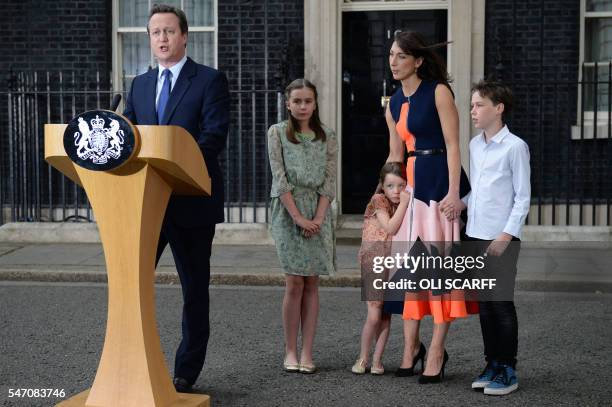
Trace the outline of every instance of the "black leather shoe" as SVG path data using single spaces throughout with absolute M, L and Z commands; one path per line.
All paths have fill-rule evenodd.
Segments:
M 189 383 L 186 379 L 179 377 L 175 377 L 173 381 L 174 386 L 177 392 L 182 393 L 192 393 L 192 384 Z
M 448 354 L 447 353 L 445 349 L 444 354 L 443 362 L 441 368 L 441 369 L 437 375 L 431 376 L 426 375 L 422 374 L 419 377 L 418 383 L 421 384 L 440 383 L 444 378 L 444 372 L 445 366 L 449 358 Z
M 423 370 L 424 363 L 424 359 L 426 354 L 426 350 L 425 346 L 421 343 L 419 348 L 419 352 L 417 354 L 413 359 L 413 363 L 412 367 L 408 368 L 398 368 L 395 373 L 395 377 L 407 377 L 416 375 L 415 368 L 419 360 L 421 361 L 421 370 Z

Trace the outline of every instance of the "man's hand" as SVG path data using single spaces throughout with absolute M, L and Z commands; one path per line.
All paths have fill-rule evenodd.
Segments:
M 489 255 L 496 256 L 500 256 L 503 254 L 513 237 L 513 236 L 507 233 L 503 232 L 487 247 L 486 253 Z

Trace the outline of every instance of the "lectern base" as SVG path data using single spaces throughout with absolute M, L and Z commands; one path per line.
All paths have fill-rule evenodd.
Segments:
M 202 394 L 194 394 L 178 393 L 179 397 L 179 401 L 166 407 L 210 407 L 210 396 Z M 85 407 L 87 398 L 90 390 L 86 390 L 72 397 L 57 404 L 56 407 Z

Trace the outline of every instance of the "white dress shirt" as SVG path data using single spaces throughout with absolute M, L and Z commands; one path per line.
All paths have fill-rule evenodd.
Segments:
M 471 193 L 467 196 L 468 220 L 466 232 L 468 236 L 488 240 L 494 240 L 503 232 L 519 238 L 530 207 L 531 188 L 530 183 L 530 157 L 528 145 L 521 139 L 510 132 L 506 125 L 486 143 L 484 132 L 472 139 L 469 145 L 470 155 L 470 175 Z
M 162 74 L 165 69 L 169 69 L 172 73 L 170 90 L 172 90 L 179 76 L 181 70 L 187 60 L 186 54 L 178 63 L 169 68 L 166 68 L 158 64 L 158 74 L 156 92 L 156 109 L 158 105 L 158 102 L 162 87 L 163 83 Z

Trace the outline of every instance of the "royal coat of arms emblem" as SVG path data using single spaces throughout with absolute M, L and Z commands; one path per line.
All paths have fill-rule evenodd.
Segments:
M 128 161 L 136 152 L 138 146 L 134 127 L 126 118 L 112 111 L 104 110 L 93 110 L 84 112 L 71 119 L 64 133 L 64 148 L 67 154 L 74 163 L 89 170 L 98 171 L 106 171 L 118 168 Z
M 121 156 L 122 146 L 124 143 L 124 132 L 120 128 L 119 122 L 112 118 L 108 127 L 104 128 L 105 120 L 97 115 L 90 122 L 91 126 L 81 117 L 78 118 L 78 125 L 79 131 L 74 133 L 74 143 L 77 148 L 76 152 L 79 158 L 83 160 L 90 160 L 95 164 L 106 164 L 111 159 L 117 159 Z

